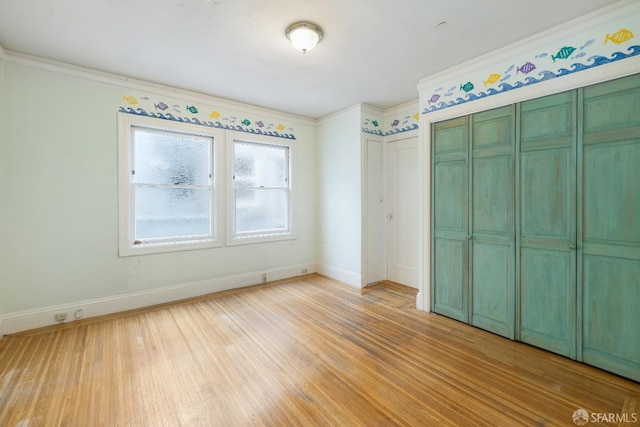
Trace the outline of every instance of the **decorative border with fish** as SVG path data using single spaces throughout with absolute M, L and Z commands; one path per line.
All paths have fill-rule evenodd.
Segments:
M 636 38 L 634 31 L 640 32 L 640 17 L 635 17 L 636 24 L 613 27 L 619 29 L 615 32 L 605 32 L 604 28 L 581 37 L 573 39 L 549 48 L 514 58 L 509 63 L 493 66 L 493 70 L 487 70 L 484 78 L 480 77 L 482 71 L 475 72 L 466 79 L 456 82 L 447 82 L 431 92 L 422 110 L 422 115 L 538 83 L 640 55 L 640 45 L 630 43 Z M 502 74 L 497 70 L 505 70 Z
M 387 120 L 388 127 L 385 132 L 385 136 L 416 130 L 419 128 L 419 120 L 420 114 L 419 112 L 412 114 L 409 112 L 405 112 L 405 113 Z
M 380 121 L 376 119 L 366 118 L 363 123 L 362 132 L 365 133 L 381 136 L 387 136 L 410 131 L 419 129 L 419 120 L 420 112 L 414 114 L 408 113 L 400 114 L 399 116 L 392 119 L 386 119 L 384 129 L 379 128 L 381 127 Z
M 283 132 L 286 128 L 283 124 L 265 123 L 261 120 L 257 120 L 253 122 L 247 118 L 240 120 L 237 116 L 231 115 L 227 115 L 223 116 L 220 112 L 213 110 L 208 115 L 208 119 L 202 119 L 202 114 L 195 105 L 187 105 L 183 108 L 180 104 L 173 104 L 170 106 L 163 101 L 155 102 L 151 102 L 150 98 L 146 96 L 140 97 L 139 99 L 132 95 L 123 95 L 122 101 L 128 105 L 119 107 L 119 112 L 180 122 L 228 130 L 244 132 L 257 135 L 261 135 L 282 138 L 290 140 L 296 140 L 294 133 L 287 133 Z M 176 114 L 169 112 L 170 107 Z M 184 113 L 185 116 L 181 116 L 177 113 Z M 187 113 L 193 117 L 186 116 Z M 287 129 L 293 131 L 292 127 Z M 141 107 L 144 105 L 147 109 Z
M 364 133 L 380 136 L 384 136 L 384 131 L 381 125 L 382 119 L 366 117 L 363 122 L 361 131 Z

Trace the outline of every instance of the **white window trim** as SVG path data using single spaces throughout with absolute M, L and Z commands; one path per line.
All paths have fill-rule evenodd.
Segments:
M 224 172 L 224 148 L 225 134 L 223 130 L 196 125 L 124 113 L 118 113 L 118 147 L 119 213 L 119 256 L 140 255 L 220 247 L 224 244 L 224 234 L 222 215 L 223 209 L 225 185 Z M 132 233 L 133 227 L 133 193 L 130 181 L 132 165 L 132 126 L 148 127 L 154 129 L 180 132 L 205 136 L 213 138 L 212 152 L 213 156 L 213 173 L 212 180 L 214 193 L 212 201 L 212 226 L 213 238 L 188 240 L 177 240 L 168 242 L 134 245 Z
M 227 187 L 226 210 L 227 238 L 226 245 L 231 246 L 289 240 L 297 239 L 296 230 L 296 224 L 294 194 L 294 187 L 293 170 L 292 165 L 296 164 L 295 160 L 295 152 L 294 145 L 289 141 L 274 137 L 253 135 L 240 132 L 231 131 L 227 131 L 226 148 Z M 235 229 L 235 195 L 233 175 L 234 169 L 234 144 L 236 141 L 287 147 L 289 151 L 288 177 L 289 181 L 289 230 L 280 232 L 242 234 L 236 234 Z

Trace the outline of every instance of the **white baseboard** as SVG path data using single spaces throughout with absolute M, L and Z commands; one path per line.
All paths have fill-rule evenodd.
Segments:
M 347 284 L 358 288 L 362 288 L 362 275 L 354 272 L 337 267 L 325 264 L 317 264 L 317 273 L 324 275 L 330 278 Z
M 316 272 L 316 264 L 302 264 L 212 279 L 156 289 L 81 301 L 73 303 L 9 313 L 0 316 L 0 336 L 62 323 L 55 320 L 55 313 L 66 313 L 67 317 L 66 323 L 77 320 L 74 315 L 77 310 L 82 310 L 82 319 L 109 314 L 176 301 L 222 291 L 258 284 L 262 282 L 262 274 L 266 273 L 268 282 L 286 279 Z

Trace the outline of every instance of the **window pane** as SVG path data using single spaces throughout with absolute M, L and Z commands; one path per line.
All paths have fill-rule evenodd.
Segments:
M 234 146 L 234 187 L 277 187 L 279 188 L 288 187 L 287 177 L 288 161 L 288 147 L 283 147 L 279 146 L 235 141 Z
M 276 189 L 236 189 L 236 233 L 271 231 L 286 231 L 288 228 L 288 190 Z
M 139 187 L 135 187 L 135 240 L 143 240 L 153 238 L 163 238 L 181 236 L 211 235 L 211 189 Z
M 134 127 L 133 157 L 135 174 L 132 178 L 133 183 L 144 183 L 182 185 L 209 185 L 211 148 L 212 139 L 208 137 Z

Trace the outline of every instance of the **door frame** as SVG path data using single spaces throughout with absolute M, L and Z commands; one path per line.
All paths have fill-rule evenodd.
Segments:
M 420 147 L 421 143 L 419 129 L 383 136 L 365 134 L 362 138 L 362 175 L 363 179 L 362 194 L 363 218 L 362 249 L 362 265 L 361 288 L 378 281 L 371 278 L 367 265 L 369 261 L 368 251 L 369 237 L 369 229 L 367 221 L 368 216 L 372 214 L 368 208 L 369 192 L 365 180 L 371 167 L 376 167 L 380 169 L 384 188 L 382 208 L 383 212 L 387 212 L 389 207 L 387 199 L 386 188 L 388 177 L 387 163 L 388 157 L 387 143 L 414 138 L 418 140 L 418 154 L 420 154 Z M 423 286 L 421 281 L 424 267 L 422 253 L 420 249 L 424 243 L 423 216 L 422 203 L 419 203 L 420 209 L 418 213 L 419 221 L 418 287 L 419 291 Z M 382 266 L 382 276 L 380 280 L 388 280 L 387 260 L 388 254 L 388 243 L 387 239 L 388 231 L 387 221 L 383 219 L 383 226 L 382 231 L 383 235 L 381 253 L 383 259 Z M 382 165 L 369 165 L 369 142 L 382 143 Z M 420 161 L 418 161 L 418 190 L 420 194 L 425 194 L 422 186 Z

